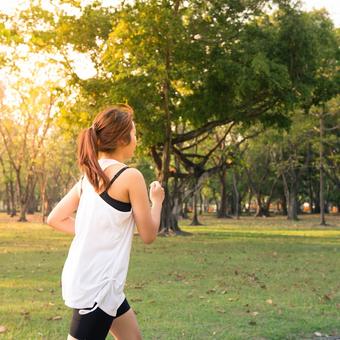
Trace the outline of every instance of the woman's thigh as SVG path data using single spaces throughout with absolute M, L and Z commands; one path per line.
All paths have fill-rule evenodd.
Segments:
M 118 340 L 140 340 L 142 339 L 137 320 L 136 316 L 131 307 L 129 310 L 122 315 L 114 319 L 111 326 L 110 331 L 113 336 Z

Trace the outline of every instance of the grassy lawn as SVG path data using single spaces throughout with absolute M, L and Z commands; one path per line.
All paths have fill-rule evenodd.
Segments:
M 129 272 L 125 292 L 130 303 L 135 310 L 144 339 L 313 339 L 315 332 L 331 335 L 340 335 L 340 216 L 327 216 L 329 226 L 323 228 L 318 225 L 318 217 L 304 216 L 299 222 L 288 222 L 284 217 L 258 218 L 245 217 L 238 221 L 230 219 L 220 220 L 207 216 L 200 216 L 203 226 L 191 227 L 187 219 L 179 222 L 185 231 L 191 232 L 192 236 L 180 237 L 159 237 L 153 245 L 144 245 L 137 235 L 134 240 Z M 72 238 L 37 222 L 21 223 L 6 220 L 5 214 L 0 214 L 0 325 L 6 327 L 6 331 L 0 334 L 0 339 L 49 339 L 53 340 L 66 339 L 71 312 L 62 302 L 60 287 L 60 273 Z

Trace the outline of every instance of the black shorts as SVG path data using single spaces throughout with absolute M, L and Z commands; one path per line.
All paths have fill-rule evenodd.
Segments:
M 73 315 L 69 333 L 71 336 L 79 340 L 105 340 L 107 335 L 109 331 L 113 320 L 128 311 L 130 308 L 128 301 L 125 299 L 118 309 L 115 317 L 107 314 L 103 310 L 98 307 L 93 311 L 87 314 L 83 315 L 79 314 L 79 309 L 73 309 Z M 92 308 L 82 308 L 89 310 L 96 306 L 96 302 Z

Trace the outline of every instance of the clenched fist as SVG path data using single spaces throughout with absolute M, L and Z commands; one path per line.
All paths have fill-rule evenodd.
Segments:
M 163 201 L 165 196 L 164 189 L 161 185 L 159 181 L 153 181 L 150 185 L 150 189 L 149 193 L 150 199 L 153 204 L 157 203 L 161 204 Z

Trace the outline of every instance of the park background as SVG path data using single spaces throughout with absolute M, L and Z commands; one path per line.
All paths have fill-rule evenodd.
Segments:
M 134 108 L 138 142 L 136 155 L 128 164 L 141 170 L 148 183 L 155 179 L 161 180 L 165 190 L 160 237 L 152 246 L 144 246 L 137 236 L 134 243 L 126 292 L 137 315 L 145 339 L 308 339 L 340 335 L 339 252 L 340 227 L 339 94 L 339 23 L 324 9 L 312 9 L 299 1 L 281 0 L 152 1 L 112 2 L 67 0 L 63 1 L 23 1 L 20 6 L 4 6 L 0 13 L 1 114 L 0 119 L 0 265 L 0 339 L 65 339 L 71 312 L 62 304 L 59 283 L 61 270 L 71 238 L 50 229 L 45 223 L 49 211 L 80 177 L 75 157 L 77 135 L 83 128 L 88 127 L 99 109 L 116 102 L 128 103 Z

